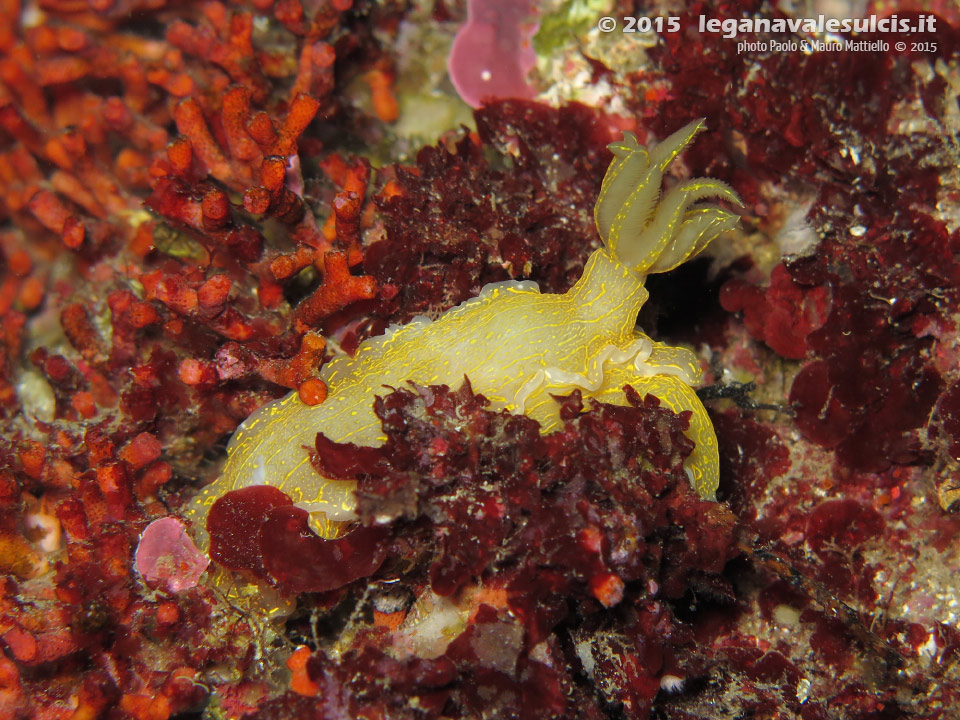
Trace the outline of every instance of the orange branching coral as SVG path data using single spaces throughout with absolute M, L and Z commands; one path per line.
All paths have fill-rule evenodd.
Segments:
M 270 271 L 276 280 L 285 280 L 312 264 L 316 257 L 316 251 L 312 248 L 301 244 L 294 253 L 277 256 L 270 262 Z
M 225 71 L 232 82 L 238 83 L 249 90 L 255 102 L 260 103 L 266 100 L 269 94 L 269 85 L 254 61 L 255 53 L 252 43 L 253 17 L 249 12 L 229 12 L 223 4 L 218 2 L 202 3 L 203 21 L 195 26 L 179 20 L 171 23 L 167 30 L 166 38 L 170 44 L 186 53 L 210 62 Z
M 77 251 L 86 244 L 98 248 L 105 239 L 126 236 L 136 227 L 118 221 L 118 215 L 137 208 L 141 200 L 128 194 L 124 180 L 131 180 L 142 189 L 145 176 L 131 176 L 131 169 L 143 165 L 147 152 L 154 152 L 166 143 L 166 130 L 139 114 L 146 103 L 137 100 L 143 93 L 133 72 L 138 53 L 145 52 L 143 44 L 124 47 L 110 34 L 102 43 L 92 43 L 87 33 L 73 26 L 39 26 L 6 43 L 12 45 L 0 62 L 0 125 L 15 142 L 0 149 L 0 181 L 4 185 L 7 209 L 17 215 L 25 210 L 49 230 L 61 236 L 66 246 Z M 115 80 L 128 89 L 124 99 L 101 96 L 85 88 L 87 83 Z M 37 169 L 37 160 L 55 168 L 45 180 Z M 118 134 L 126 146 L 121 153 L 115 150 Z
M 32 255 L 28 250 L 20 233 L 8 232 L 0 234 L 0 255 L 6 268 L 5 272 L 0 280 L 0 316 L 4 314 L 14 307 L 27 312 L 34 310 L 42 303 L 46 282 L 45 273 L 36 267 Z
M 174 117 L 179 133 L 189 139 L 193 154 L 201 163 L 205 172 L 224 183 L 232 185 L 241 179 L 245 175 L 249 175 L 249 170 L 243 170 L 243 165 L 235 165 L 229 162 L 214 139 L 204 118 L 200 104 L 193 98 L 187 98 L 179 103 L 174 110 Z
M 282 124 L 277 133 L 277 140 L 272 149 L 272 154 L 283 155 L 289 155 L 295 152 L 297 140 L 313 119 L 319 108 L 319 102 L 310 95 L 302 94 L 296 97 L 291 104 Z
M 312 654 L 307 646 L 299 646 L 287 660 L 286 664 L 291 673 L 290 688 L 297 694 L 309 697 L 316 696 L 320 691 L 320 686 L 310 678 L 307 668 L 307 662 Z
M 0 706 L 25 717 L 51 715 L 68 694 L 76 717 L 94 717 L 113 710 L 144 718 L 172 717 L 202 706 L 204 689 L 196 670 L 241 651 L 211 647 L 195 620 L 217 602 L 195 587 L 190 598 L 146 599 L 131 574 L 132 545 L 150 520 L 175 510 L 188 484 L 211 470 L 200 458 L 281 386 L 296 390 L 307 405 L 323 402 L 327 388 L 319 376 L 327 341 L 314 329 L 333 314 L 352 323 L 343 310 L 353 302 L 374 298 L 377 283 L 348 268 L 361 266 L 368 166 L 356 162 L 332 183 L 316 171 L 327 150 L 318 138 L 341 138 L 358 117 L 334 72 L 334 62 L 354 77 L 375 65 L 383 53 L 374 34 L 347 22 L 351 1 L 242 0 L 172 3 L 167 0 L 38 0 L 34 8 L 15 0 L 0 0 L 0 273 L 0 417 L 16 419 L 15 431 L 0 433 L 0 510 L 51 506 L 35 513 L 56 528 L 45 541 L 66 559 L 55 571 L 33 576 L 34 560 L 45 561 L 40 529 L 0 524 L 8 571 L 37 584 L 0 587 L 0 630 L 7 659 L 0 659 Z M 79 652 L 93 652 L 111 671 L 61 672 L 57 662 Z M 114 646 L 113 637 L 133 637 L 152 657 L 149 665 Z M 249 632 L 214 628 L 227 641 L 249 645 Z M 324 282 L 309 294 L 313 265 Z M 28 668 L 46 665 L 39 682 Z M 386 18 L 403 11 L 377 9 Z M 331 217 L 329 239 L 321 227 Z
M 22 329 L 25 321 L 25 315 L 20 312 L 11 310 L 1 315 L 0 326 L 0 415 L 9 417 L 13 415 L 19 407 L 19 403 L 16 390 L 11 380 L 15 363 L 20 353 Z
M 232 282 L 224 275 L 213 275 L 205 280 L 200 273 L 189 276 L 157 270 L 141 276 L 140 280 L 144 288 L 147 299 L 158 300 L 175 313 L 181 316 L 201 321 L 211 330 L 228 339 L 242 341 L 254 337 L 255 331 L 249 319 L 227 304 Z
M 200 103 L 195 98 L 186 98 L 175 107 L 174 114 L 178 130 L 188 141 L 193 154 L 202 164 L 197 170 L 202 175 L 207 174 L 237 190 L 242 190 L 262 171 L 263 155 L 287 156 L 296 154 L 297 140 L 316 115 L 319 103 L 316 99 L 306 95 L 300 96 L 291 104 L 279 128 L 263 113 L 250 114 L 250 95 L 245 87 L 232 87 L 224 94 L 222 105 L 216 115 L 223 132 L 229 156 L 215 138 Z M 176 158 L 167 156 L 171 171 L 181 177 L 193 169 L 182 149 L 178 149 Z M 165 173 L 162 164 L 154 172 L 159 175 Z
M 347 250 L 348 265 L 355 266 L 362 260 L 362 252 L 359 241 L 360 229 L 360 218 L 363 196 L 354 192 L 344 190 L 335 197 L 333 205 L 334 211 L 336 236 L 338 244 Z
M 389 123 L 395 122 L 399 115 L 399 108 L 393 88 L 395 78 L 393 72 L 383 67 L 377 67 L 366 74 L 364 78 L 370 88 L 372 101 L 375 113 L 382 122 Z
M 292 389 L 297 389 L 304 403 L 310 405 L 318 404 L 326 398 L 327 390 L 325 383 L 315 376 L 322 361 L 326 342 L 321 336 L 308 332 L 302 337 L 299 351 L 289 359 L 262 357 L 235 343 L 229 343 L 221 348 L 216 362 L 205 362 L 194 359 L 186 359 L 181 362 L 178 373 L 181 380 L 188 385 L 200 387 L 214 387 L 219 380 L 241 378 L 255 374 L 270 382 Z
M 326 399 L 328 392 L 328 388 L 322 379 L 318 378 L 311 378 L 298 385 L 298 396 L 303 403 L 308 406 L 314 406 L 320 404 Z
M 347 265 L 352 268 L 363 261 L 360 233 L 363 202 L 370 173 L 369 163 L 360 159 L 349 165 L 337 155 L 331 155 L 322 165 L 331 180 L 342 188 L 333 198 L 332 211 L 321 229 L 317 231 L 309 221 L 313 217 L 308 215 L 290 234 L 298 242 L 294 251 L 276 256 L 270 261 L 269 270 L 274 280 L 282 281 L 314 264 L 319 271 L 325 271 L 326 259 L 336 244 L 344 253 Z M 280 183 L 286 178 L 288 182 L 290 171 L 275 158 L 267 158 L 264 162 L 260 187 L 248 191 L 244 199 L 245 208 L 250 211 L 255 207 L 267 208 L 281 223 L 301 206 L 288 204 L 299 197 Z M 323 287 L 302 303 L 297 310 L 295 329 L 300 332 L 352 302 L 349 298 L 368 299 L 375 293 L 375 284 L 371 279 L 358 295 L 358 286 L 347 272 L 351 289 L 338 290 L 329 285 L 340 276 L 326 276 Z M 336 296 L 340 298 L 335 302 L 330 301 Z M 300 169 L 295 165 L 297 175 Z
M 336 194 L 332 204 L 334 212 L 329 216 L 323 228 L 324 236 L 329 243 L 336 241 L 340 248 L 347 252 L 348 264 L 352 267 L 362 262 L 362 252 L 360 244 L 360 231 L 363 202 L 370 175 L 370 166 L 366 161 L 359 159 L 349 165 L 338 155 L 331 155 L 322 166 L 332 181 L 343 189 Z
M 264 160 L 261 169 L 261 185 L 249 188 L 244 195 L 244 209 L 253 214 L 268 214 L 286 225 L 295 225 L 303 219 L 305 208 L 301 198 L 285 185 L 288 164 L 282 156 L 272 155 Z M 291 168 L 299 167 L 299 163 L 291 160 Z
M 79 220 L 69 210 L 59 198 L 51 192 L 43 190 L 34 194 L 27 206 L 36 219 L 48 230 L 61 235 L 64 245 L 71 249 L 78 249 L 83 242 L 85 231 Z
M 373 298 L 377 290 L 377 282 L 370 276 L 356 277 L 350 274 L 346 254 L 334 251 L 325 254 L 325 273 L 323 283 L 311 296 L 305 299 L 297 306 L 293 323 L 298 331 L 303 332 L 326 318 L 356 301 Z
M 328 43 L 323 41 L 304 45 L 300 55 L 297 77 L 290 94 L 291 100 L 301 94 L 308 94 L 318 97 L 327 97 L 333 88 L 334 79 L 333 68 L 336 57 L 335 49 Z
M 250 116 L 250 92 L 246 87 L 238 85 L 230 88 L 224 95 L 222 101 L 221 122 L 231 155 L 239 160 L 255 164 L 262 156 L 261 149 L 247 131 L 246 125 Z
M 261 364 L 259 371 L 263 377 L 285 387 L 294 389 L 315 374 L 321 362 L 326 343 L 322 337 L 313 333 L 305 333 L 301 340 L 300 348 L 296 355 L 288 360 L 267 360 Z
M 85 360 L 92 362 L 104 354 L 101 340 L 84 306 L 79 303 L 72 303 L 63 309 L 60 318 L 62 328 L 69 341 Z

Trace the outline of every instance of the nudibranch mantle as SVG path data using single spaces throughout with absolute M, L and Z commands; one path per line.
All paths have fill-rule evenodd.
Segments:
M 318 431 L 332 440 L 376 447 L 386 441 L 373 408 L 374 395 L 412 381 L 420 385 L 446 385 L 457 389 L 466 375 L 475 391 L 485 396 L 494 408 L 524 414 L 538 421 L 544 434 L 561 427 L 558 403 L 550 396 L 580 389 L 586 399 L 625 405 L 624 385 L 630 384 L 641 396 L 650 393 L 675 412 L 691 412 L 688 434 L 696 446 L 684 466 L 698 495 L 713 499 L 718 482 L 718 449 L 712 425 L 692 387 L 701 383 L 699 361 L 692 351 L 655 342 L 634 327 L 638 312 L 648 296 L 643 282 L 648 274 L 670 270 L 702 251 L 717 235 L 737 225 L 738 215 L 702 200 L 713 197 L 741 205 L 736 193 L 720 181 L 697 178 L 677 184 L 660 198 L 663 171 L 703 127 L 703 120 L 691 123 L 648 151 L 631 132 L 609 147 L 615 156 L 604 178 L 594 217 L 604 245 L 589 257 L 580 280 L 565 294 L 541 294 L 535 282 L 508 281 L 485 286 L 479 295 L 447 311 L 434 322 L 422 316 L 361 343 L 354 356 L 338 356 L 322 367 L 320 377 L 328 386 L 328 398 L 317 406 L 306 406 L 294 392 L 257 410 L 238 427 L 228 446 L 228 458 L 221 475 L 195 498 L 188 512 L 202 526 L 211 505 L 227 491 L 264 483 L 279 488 L 311 514 L 311 524 L 325 537 L 335 536 L 341 523 L 355 518 L 354 482 L 322 478 L 308 460 Z

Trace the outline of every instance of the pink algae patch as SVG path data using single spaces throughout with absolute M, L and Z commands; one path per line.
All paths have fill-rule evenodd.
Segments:
M 164 585 L 170 592 L 176 592 L 197 586 L 201 576 L 209 564 L 209 559 L 200 551 L 186 532 L 184 524 L 175 517 L 164 517 L 153 522 L 143 531 L 135 555 L 135 567 L 147 583 Z
M 536 58 L 530 39 L 537 29 L 537 23 L 531 20 L 535 4 L 529 0 L 470 0 L 468 7 L 468 19 L 458 30 L 448 60 L 448 69 L 451 80 L 462 99 L 473 107 L 480 107 L 487 100 L 515 98 L 531 99 L 536 95 L 535 90 L 526 82 L 525 77 L 535 64 Z

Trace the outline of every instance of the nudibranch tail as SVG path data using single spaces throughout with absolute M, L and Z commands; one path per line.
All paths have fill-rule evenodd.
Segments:
M 629 385 L 641 396 L 649 394 L 658 398 L 664 406 L 678 413 L 690 412 L 689 429 L 686 434 L 696 445 L 684 464 L 691 485 L 700 497 L 715 501 L 719 475 L 719 456 L 717 439 L 707 411 L 697 397 L 695 392 L 680 372 L 676 374 L 659 372 L 645 376 L 638 376 L 628 367 L 613 367 L 608 372 L 608 384 L 600 391 L 592 395 L 593 400 L 614 404 L 624 404 L 622 386 Z
M 693 179 L 676 185 L 660 200 L 663 171 L 705 126 L 703 119 L 693 122 L 668 137 L 651 152 L 640 145 L 632 133 L 625 133 L 622 141 L 608 146 L 615 157 L 604 178 L 595 211 L 597 228 L 606 247 L 624 265 L 643 275 L 671 270 L 700 252 L 719 234 L 735 226 L 738 216 L 716 205 L 698 202 L 710 198 L 722 199 L 738 206 L 743 206 L 735 192 L 723 182 L 710 179 Z

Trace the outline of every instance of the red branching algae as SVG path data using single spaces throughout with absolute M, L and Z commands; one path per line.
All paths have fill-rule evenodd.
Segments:
M 745 328 L 756 338 L 765 342 L 773 350 L 783 357 L 790 359 L 804 359 L 808 350 L 806 339 L 809 334 L 824 324 L 829 308 L 829 295 L 827 289 L 821 286 L 806 290 L 793 281 L 783 265 L 777 265 L 771 273 L 771 286 L 764 291 L 738 280 L 732 280 L 723 286 L 720 297 L 723 308 L 729 312 L 743 311 Z
M 602 179 L 601 169 L 610 158 L 604 146 L 614 139 L 614 127 L 592 109 L 572 104 L 561 112 L 538 104 L 519 103 L 495 103 L 477 112 L 478 133 L 458 140 L 454 145 L 422 148 L 415 168 L 399 167 L 377 198 L 387 237 L 367 249 L 364 266 L 383 288 L 394 288 L 392 295 L 382 294 L 378 313 L 405 322 L 418 313 L 430 314 L 476 295 L 484 284 L 511 278 L 534 278 L 543 292 L 564 292 L 578 278 L 588 254 L 595 246 L 591 208 Z M 496 149 L 500 159 L 492 162 L 484 151 Z M 538 159 L 546 155 L 555 158 L 548 167 Z M 501 199 L 493 208 L 487 198 L 493 195 Z M 536 202 L 530 203 L 531 187 L 536 189 Z
M 641 713 L 658 692 L 664 655 L 689 652 L 689 632 L 664 602 L 715 576 L 737 552 L 730 515 L 698 499 L 690 488 L 681 466 L 692 445 L 683 433 L 687 421 L 628 389 L 629 407 L 600 406 L 584 413 L 578 393 L 564 400 L 565 429 L 542 438 L 534 420 L 485 410 L 485 400 L 466 385 L 456 393 L 441 387 L 397 391 L 375 402 L 388 442 L 379 449 L 335 444 L 318 435 L 315 462 L 329 476 L 357 480 L 361 526 L 334 540 L 322 540 L 307 529 L 306 514 L 273 488 L 249 488 L 228 493 L 213 506 L 208 521 L 213 556 L 222 564 L 254 573 L 284 592 L 326 592 L 366 578 L 369 583 L 388 578 L 462 604 L 476 594 L 473 622 L 437 658 L 388 659 L 376 645 L 362 643 L 335 665 L 318 652 L 306 665 L 308 677 L 323 697 L 342 696 L 343 710 L 355 715 L 404 707 L 404 693 L 430 691 L 431 718 L 445 706 L 467 714 L 482 706 L 489 692 L 511 690 L 501 700 L 503 712 L 522 713 L 540 705 L 551 708 L 550 716 L 565 716 L 574 710 L 570 695 L 579 663 L 604 664 L 610 651 L 622 662 L 643 656 L 642 665 L 630 660 L 629 689 L 609 691 Z M 613 646 L 600 641 L 603 608 L 627 604 L 629 634 Z M 427 643 L 433 631 L 415 621 L 393 626 L 394 637 L 380 635 L 380 643 Z M 564 623 L 587 648 L 575 664 L 560 655 L 558 629 Z M 528 658 L 535 645 L 554 659 L 548 667 Z M 366 672 L 347 685 L 353 667 L 371 667 L 371 662 L 388 674 Z M 268 712 L 298 707 L 300 689 Z M 575 693 L 593 715 L 600 711 L 595 699 Z M 580 608 L 574 614 L 564 598 L 574 598 Z

